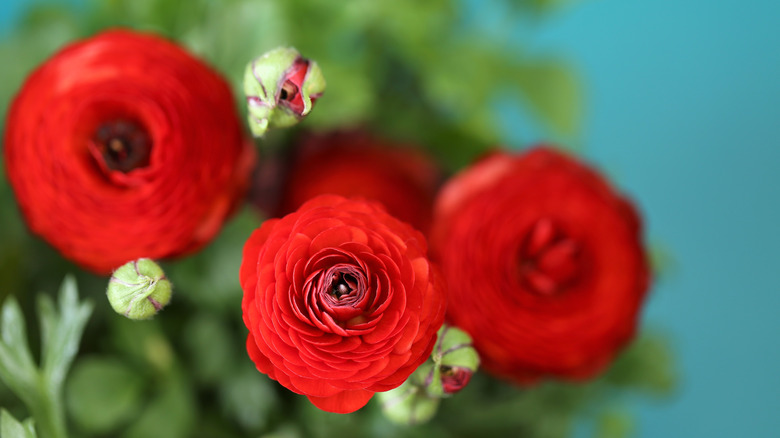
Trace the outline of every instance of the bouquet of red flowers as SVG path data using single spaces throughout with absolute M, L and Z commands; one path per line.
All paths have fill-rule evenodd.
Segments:
M 165 2 L 97 4 L 84 12 L 34 15 L 1 50 L 26 48 L 45 57 L 24 59 L 26 71 L 11 80 L 3 137 L 2 217 L 9 225 L 0 231 L 0 289 L 10 294 L 3 305 L 0 350 L 0 429 L 4 437 L 121 436 L 125 437 L 354 436 L 565 436 L 589 416 L 605 419 L 604 434 L 616 431 L 610 401 L 616 387 L 667 391 L 673 382 L 662 340 L 637 336 L 642 307 L 654 277 L 638 205 L 593 165 L 562 145 L 577 138 L 576 110 L 576 86 L 565 64 L 519 56 L 498 44 L 476 43 L 458 21 L 458 8 L 447 1 L 435 8 L 410 2 L 327 7 L 315 1 L 258 3 L 240 0 L 218 5 L 203 1 L 180 6 Z M 493 95 L 503 87 L 522 95 L 559 143 L 503 147 Z M 39 299 L 40 361 L 34 360 L 24 326 L 32 291 L 53 289 L 65 277 L 56 303 L 45 293 Z M 524 4 L 515 6 L 520 13 L 541 13 Z

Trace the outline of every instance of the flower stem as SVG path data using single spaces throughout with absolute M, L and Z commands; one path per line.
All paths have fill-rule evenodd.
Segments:
M 68 438 L 62 401 L 59 391 L 46 390 L 48 386 L 43 379 L 39 379 L 39 396 L 37 402 L 29 406 L 30 412 L 34 419 L 38 438 Z

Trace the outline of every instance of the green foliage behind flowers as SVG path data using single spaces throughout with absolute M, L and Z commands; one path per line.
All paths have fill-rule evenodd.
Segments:
M 613 438 L 630 430 L 620 412 L 613 409 L 615 389 L 664 394 L 673 388 L 674 379 L 668 351 L 655 337 L 640 338 L 602 378 L 584 384 L 546 383 L 523 390 L 479 373 L 462 393 L 444 401 L 432 423 L 409 428 L 388 423 L 375 402 L 352 416 L 323 413 L 255 371 L 245 352 L 246 331 L 240 317 L 241 290 L 237 278 L 241 246 L 261 219 L 252 210 L 242 210 L 211 245 L 196 255 L 164 266 L 177 290 L 170 306 L 152 321 L 132 322 L 115 315 L 103 297 L 106 279 L 83 273 L 26 231 L 0 165 L 0 298 L 14 294 L 25 313 L 33 315 L 32 292 L 55 289 L 66 272 L 77 272 L 81 294 L 98 303 L 86 329 L 79 354 L 66 383 L 65 408 L 73 437 L 173 437 L 417 437 L 494 436 L 558 437 L 570 435 L 574 422 L 583 416 L 599 423 L 594 433 Z M 0 41 L 0 115 L 4 121 L 9 103 L 29 72 L 62 45 L 110 27 L 122 26 L 158 33 L 180 42 L 221 71 L 233 83 L 238 106 L 244 110 L 240 81 L 247 61 L 273 47 L 291 45 L 319 63 L 328 82 L 328 89 L 304 124 L 306 129 L 327 130 L 345 126 L 363 126 L 393 138 L 424 145 L 452 172 L 502 140 L 496 100 L 508 97 L 527 107 L 552 138 L 577 141 L 581 116 L 581 93 L 577 75 L 563 62 L 550 56 L 532 56 L 516 45 L 496 41 L 469 28 L 462 4 L 448 0 L 350 0 L 332 3 L 318 0 L 87 0 L 81 9 L 36 3 L 12 33 Z M 32 436 L 23 405 L 6 387 L 0 387 L 0 436 Z M 517 0 L 505 2 L 515 26 L 563 2 L 559 0 Z M 289 135 L 282 133 L 267 141 L 283 144 Z
M 239 97 L 243 69 L 249 60 L 279 45 L 294 45 L 305 56 L 319 61 L 328 82 L 328 90 L 307 122 L 307 126 L 323 129 L 356 124 L 368 125 L 399 138 L 413 140 L 434 150 L 452 170 L 464 165 L 486 148 L 502 140 L 495 101 L 507 95 L 526 105 L 553 136 L 574 140 L 578 134 L 581 104 L 580 88 L 575 74 L 561 60 L 527 55 L 518 45 L 497 42 L 465 28 L 466 16 L 460 3 L 448 0 L 421 2 L 413 0 L 391 1 L 353 0 L 336 4 L 311 0 L 258 1 L 252 0 L 170 0 L 92 0 L 81 13 L 60 7 L 38 6 L 16 32 L 0 45 L 0 58 L 17 60 L 1 74 L 0 100 L 7 102 L 28 71 L 59 46 L 75 38 L 88 36 L 108 27 L 123 26 L 162 34 L 181 42 L 212 63 L 231 80 Z M 516 1 L 510 6 L 518 14 L 536 14 L 547 2 Z

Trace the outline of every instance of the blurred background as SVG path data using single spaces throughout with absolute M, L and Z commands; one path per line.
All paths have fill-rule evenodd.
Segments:
M 490 103 L 499 109 L 499 140 L 515 149 L 540 141 L 564 142 L 608 174 L 637 203 L 644 214 L 649 241 L 661 265 L 661 275 L 644 312 L 643 327 L 666 336 L 674 354 L 679 376 L 673 395 L 656 399 L 625 395 L 623 402 L 636 416 L 635 437 L 769 437 L 780 431 L 780 418 L 775 411 L 780 404 L 780 351 L 778 347 L 780 290 L 770 274 L 778 271 L 780 200 L 780 33 L 777 23 L 780 6 L 774 1 L 702 0 L 585 0 L 555 5 L 543 12 L 520 15 L 505 1 L 461 0 L 463 35 L 475 34 L 496 44 L 522 47 L 523 53 L 562 60 L 576 82 L 569 91 L 562 89 L 559 99 L 573 99 L 574 110 L 539 112 L 539 105 L 514 106 L 499 95 Z M 0 38 L 7 39 L 32 1 L 5 0 L 0 3 Z M 59 1 L 76 11 L 86 8 L 84 0 Z M 14 69 L 14 59 L 1 59 L 2 69 Z M 68 33 L 55 27 L 51 39 Z M 585 426 L 577 428 L 578 435 L 589 436 Z

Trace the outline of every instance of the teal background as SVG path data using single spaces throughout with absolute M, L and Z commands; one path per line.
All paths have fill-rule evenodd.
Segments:
M 780 376 L 778 268 L 780 179 L 777 174 L 780 161 L 780 4 L 773 1 L 638 0 L 584 1 L 545 25 L 537 41 L 540 47 L 562 49 L 581 70 L 588 89 L 584 154 L 607 171 L 642 205 L 651 241 L 665 246 L 676 262 L 656 287 L 645 315 L 645 325 L 666 329 L 671 336 L 681 374 L 677 397 L 662 404 L 637 403 L 641 408 L 639 437 L 762 437 L 779 436 Z
M 564 54 L 580 72 L 587 92 L 582 154 L 609 174 L 623 190 L 635 199 L 645 216 L 650 242 L 671 255 L 672 261 L 654 289 L 643 319 L 646 328 L 666 331 L 674 349 L 681 376 L 676 396 L 666 400 L 628 399 L 628 409 L 638 412 L 637 437 L 776 437 L 780 419 L 776 412 L 780 402 L 780 369 L 778 265 L 780 180 L 777 175 L 780 155 L 780 6 L 776 1 L 698 0 L 589 0 L 564 7 L 549 18 L 520 24 L 514 32 L 493 36 L 532 42 L 531 50 Z M 475 12 L 472 24 L 490 32 L 504 19 L 500 3 L 469 0 L 466 5 Z M 545 140 L 545 130 L 530 123 L 508 120 L 507 139 Z M 6 33 L 25 5 L 24 0 L 0 1 L 0 34 Z

